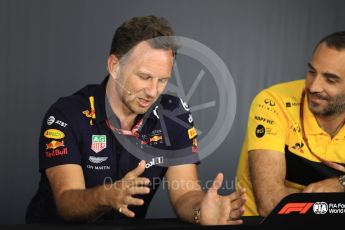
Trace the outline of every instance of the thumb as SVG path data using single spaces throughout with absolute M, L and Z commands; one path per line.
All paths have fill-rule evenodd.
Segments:
M 217 192 L 221 186 L 223 182 L 224 176 L 222 173 L 218 173 L 214 180 L 213 181 L 212 185 L 208 192 L 214 193 L 218 193 Z
M 145 160 L 141 160 L 137 167 L 131 171 L 126 174 L 125 178 L 128 179 L 132 179 L 137 177 L 141 175 L 145 170 L 146 162 Z

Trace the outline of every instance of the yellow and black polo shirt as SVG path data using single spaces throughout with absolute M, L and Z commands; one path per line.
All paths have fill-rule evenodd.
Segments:
M 237 172 L 238 185 L 246 188 L 248 197 L 246 204 L 245 216 L 259 215 L 256 206 L 251 183 L 249 178 L 248 157 L 248 151 L 252 150 L 261 149 L 274 150 L 285 155 L 286 163 L 286 176 L 285 181 L 286 185 L 298 189 L 302 189 L 308 184 L 329 178 L 338 176 L 342 173 L 325 165 L 309 152 L 308 148 L 303 140 L 300 121 L 300 107 L 302 93 L 305 86 L 305 80 L 294 81 L 275 85 L 260 92 L 253 100 L 249 114 L 246 137 L 242 148 L 240 160 Z M 308 107 L 307 99 L 305 99 L 303 104 L 304 108 L 303 120 L 304 118 L 305 133 L 312 151 L 323 159 L 345 165 L 345 128 L 343 127 L 333 139 L 323 130 L 319 126 L 314 116 Z

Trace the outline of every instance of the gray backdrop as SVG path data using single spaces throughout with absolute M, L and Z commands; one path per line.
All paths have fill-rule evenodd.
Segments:
M 39 180 L 37 151 L 39 133 L 42 117 L 50 105 L 60 97 L 69 95 L 87 84 L 100 82 L 106 74 L 105 63 L 114 29 L 124 20 L 134 16 L 152 14 L 163 16 L 168 19 L 178 35 L 191 38 L 206 45 L 220 56 L 231 72 L 236 86 L 237 102 L 236 117 L 230 133 L 226 137 L 225 141 L 210 156 L 203 160 L 199 170 L 201 181 L 205 182 L 211 179 L 220 171 L 224 172 L 228 186 L 220 192 L 224 194 L 231 192 L 239 155 L 246 127 L 247 114 L 251 100 L 258 91 L 274 83 L 302 78 L 306 70 L 306 65 L 315 44 L 321 37 L 334 31 L 345 29 L 345 2 L 340 0 L 301 0 L 297 1 L 271 0 L 217 0 L 163 1 L 155 0 L 133 1 L 102 0 L 98 1 L 84 0 L 65 1 L 41 0 L 0 0 L 0 120 L 1 124 L 0 165 L 0 224 L 23 223 L 25 208 L 35 191 Z M 148 218 L 169 217 L 174 216 L 165 191 L 161 188 L 154 199 L 148 213 Z M 206 78 L 193 97 L 195 101 L 218 95 L 214 91 L 214 81 Z M 196 124 L 202 126 L 213 125 L 212 112 L 206 110 L 195 115 Z M 199 70 L 186 69 L 182 77 L 187 81 L 187 89 Z M 193 100 L 188 102 L 193 105 Z

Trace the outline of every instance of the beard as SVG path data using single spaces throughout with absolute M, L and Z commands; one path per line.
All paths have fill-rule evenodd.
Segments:
M 308 92 L 308 104 L 309 108 L 314 115 L 324 116 L 326 117 L 334 115 L 339 114 L 345 111 L 345 94 L 339 95 L 335 97 L 323 96 L 319 93 L 312 93 Z M 316 104 L 309 100 L 310 95 L 311 96 L 316 97 L 326 102 L 326 105 L 324 105 Z

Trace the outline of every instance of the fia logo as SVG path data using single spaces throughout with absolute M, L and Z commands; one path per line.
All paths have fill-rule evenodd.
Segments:
M 323 202 L 315 202 L 313 206 L 313 210 L 315 214 L 323 214 L 327 213 L 328 209 L 328 207 L 327 203 Z

